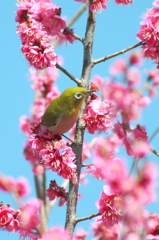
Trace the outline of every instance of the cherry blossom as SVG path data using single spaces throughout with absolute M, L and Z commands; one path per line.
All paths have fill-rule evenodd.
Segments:
M 105 185 L 103 188 L 104 190 L 101 194 L 100 198 L 96 203 L 97 208 L 98 208 L 100 213 L 102 214 L 101 218 L 108 227 L 110 227 L 120 222 L 122 218 L 121 205 L 121 197 L 118 195 L 114 195 L 116 194 L 112 193 L 109 187 L 110 186 Z
M 15 210 L 9 207 L 11 206 L 8 205 L 6 206 L 0 206 L 0 228 L 4 228 L 5 227 L 7 231 L 15 231 L 19 230 L 19 220 L 18 222 L 17 218 L 20 212 Z
M 134 2 L 134 0 L 116 0 L 114 1 L 118 4 L 121 4 L 126 5 Z
M 106 3 L 108 3 L 108 0 L 93 0 L 92 4 L 90 6 L 90 10 L 92 11 L 96 11 L 101 12 L 103 8 L 104 9 L 107 9 Z
M 65 187 L 59 187 L 57 184 L 55 180 L 53 182 L 52 180 L 49 187 L 46 191 L 46 196 L 50 199 L 48 200 L 52 201 L 56 198 L 60 198 L 59 199 L 58 205 L 60 206 L 64 206 L 62 205 L 67 202 L 67 200 L 68 194 L 64 188 Z
M 158 65 L 158 53 L 159 51 L 157 46 L 159 45 L 158 36 L 158 30 L 159 14 L 159 8 L 150 8 L 146 13 L 143 18 L 145 19 L 140 23 L 141 25 L 139 32 L 137 34 L 137 38 L 141 41 L 142 41 L 147 45 L 143 46 L 142 47 L 144 57 L 150 58 L 157 61 L 156 62 Z M 155 4 L 156 6 L 156 3 Z
M 100 238 L 100 240 L 106 240 L 104 239 L 111 240 L 117 240 L 119 238 L 120 234 L 120 226 L 121 225 L 117 224 L 112 227 L 105 226 L 107 225 L 102 221 L 100 221 L 100 217 L 97 217 L 92 225 L 92 229 L 94 233 L 94 236 L 98 238 L 99 236 Z
M 54 239 L 58 240 L 62 240 L 66 239 L 64 240 L 69 240 L 70 236 L 70 235 L 67 230 L 65 230 L 59 227 L 55 227 L 42 234 L 42 236 L 41 240 L 54 240 Z
M 111 121 L 113 117 L 113 111 L 112 104 L 106 100 L 102 101 L 100 99 L 96 99 L 92 101 L 91 102 L 87 107 L 86 111 L 84 114 L 83 120 L 87 121 L 86 122 L 86 127 L 89 133 L 94 134 L 95 131 L 100 130 L 104 132 L 106 132 L 113 127 Z

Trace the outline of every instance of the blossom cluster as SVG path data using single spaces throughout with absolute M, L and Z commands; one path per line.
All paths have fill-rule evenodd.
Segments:
M 89 133 L 94 134 L 94 132 L 98 130 L 99 131 L 107 132 L 108 129 L 112 129 L 112 125 L 111 123 L 114 117 L 115 117 L 114 114 L 112 104 L 108 101 L 104 100 L 104 101 L 99 100 L 101 99 L 96 99 L 92 101 L 91 101 L 89 105 L 87 105 L 86 110 L 85 114 L 84 112 L 83 120 L 86 121 L 86 127 Z
M 39 214 L 39 210 L 42 204 L 39 200 L 32 199 L 19 210 L 15 210 L 8 205 L 0 206 L 0 228 L 5 228 L 8 232 L 14 231 L 18 232 L 22 238 L 25 238 L 27 236 L 34 240 L 36 240 L 38 239 L 34 233 L 33 234 L 33 230 L 36 230 L 38 225 L 42 222 L 41 221 Z
M 139 231 L 150 232 L 147 228 L 148 223 L 152 215 L 145 211 L 144 206 L 149 203 L 155 200 L 155 187 L 156 170 L 153 164 L 145 163 L 142 168 L 138 177 L 134 178 L 127 174 L 116 178 L 116 184 L 113 180 L 109 179 L 109 185 L 105 185 L 100 197 L 96 204 L 97 208 L 98 208 L 101 215 L 97 220 L 103 222 L 109 227 L 115 226 L 119 224 L 119 232 L 125 232 L 125 236 L 127 236 L 131 233 L 132 234 L 136 234 L 140 240 L 140 235 Z M 116 228 L 111 230 L 113 235 Z M 157 228 L 155 223 L 155 225 L 153 229 Z M 120 171 L 120 169 L 117 170 Z M 150 231 L 153 232 L 153 230 Z
M 141 26 L 139 31 L 137 34 L 137 38 L 145 44 L 145 45 L 142 46 L 144 57 L 150 58 L 155 61 L 156 64 L 159 65 L 159 46 L 158 33 L 159 15 L 159 5 L 158 1 L 154 1 L 153 5 L 157 7 L 155 7 L 148 9 L 146 13 L 145 13 L 143 17 L 143 21 L 140 22 Z M 159 68 L 159 66 L 156 67 Z
M 13 193 L 16 197 L 20 198 L 18 197 L 23 197 L 29 194 L 30 192 L 30 187 L 28 181 L 25 177 L 22 176 L 20 177 L 16 180 L 11 176 L 8 176 L 0 174 L 0 190 L 2 190 L 6 192 Z
M 90 5 L 90 10 L 93 11 L 101 12 L 103 8 L 104 9 L 108 9 L 107 8 L 106 2 L 107 4 L 109 0 L 93 0 L 91 4 Z M 127 5 L 134 2 L 134 0 L 115 0 L 116 3 L 119 4 Z M 75 0 L 75 1 L 84 3 L 88 2 L 88 0 Z
M 68 41 L 73 44 L 74 38 L 71 34 L 66 31 L 66 24 L 65 20 L 61 16 L 61 8 L 56 6 L 52 2 L 51 0 L 46 1 L 36 0 L 22 0 L 17 4 L 18 8 L 15 20 L 19 23 L 17 27 L 17 32 L 20 36 L 22 42 L 22 46 L 21 50 L 27 60 L 29 61 L 30 65 L 35 67 L 36 69 L 41 70 L 50 67 L 55 66 L 57 61 L 57 56 L 54 51 L 54 47 L 50 43 L 53 38 L 57 40 L 61 45 L 64 41 Z
M 53 199 L 59 198 L 58 206 L 59 204 L 59 206 L 63 206 L 63 204 L 67 202 L 68 194 L 65 189 L 64 187 L 59 187 L 56 182 L 55 180 L 53 181 L 51 181 L 50 184 L 49 188 L 46 191 L 46 195 L 49 199 L 51 201 L 55 200 Z
M 11 232 L 13 231 L 18 233 L 22 239 L 28 238 L 34 240 L 50 240 L 53 236 L 58 240 L 64 240 L 62 239 L 68 240 L 69 238 L 69 233 L 65 230 L 59 227 L 55 227 L 45 232 L 41 231 L 42 232 L 38 231 L 38 227 L 40 229 L 41 219 L 39 215 L 39 211 L 42 204 L 39 200 L 32 199 L 19 210 L 16 210 L 12 208 L 8 205 L 1 205 L 0 208 L 0 228 L 2 228 L 6 230 L 7 231 Z
M 44 139 L 39 137 L 35 135 L 31 135 L 29 140 L 26 143 L 24 152 L 27 160 L 31 161 L 31 163 L 35 166 L 41 164 L 46 168 L 58 173 L 59 176 L 61 176 L 66 179 L 71 179 L 73 183 L 76 183 L 77 179 L 76 174 L 76 166 L 74 161 L 75 157 L 75 155 L 72 150 L 71 148 L 66 146 L 66 142 L 63 140 L 56 140 L 54 137 L 54 141 L 50 141 L 45 138 Z M 59 150 L 63 149 L 63 151 L 62 152 Z

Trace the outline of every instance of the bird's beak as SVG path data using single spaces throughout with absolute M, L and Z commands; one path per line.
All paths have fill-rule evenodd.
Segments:
M 97 92 L 97 90 L 93 89 L 91 90 L 87 90 L 86 93 L 87 94 L 94 92 Z

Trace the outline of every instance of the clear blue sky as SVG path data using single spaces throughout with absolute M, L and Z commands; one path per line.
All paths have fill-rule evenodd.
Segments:
M 31 168 L 28 162 L 23 158 L 23 144 L 26 139 L 20 131 L 19 126 L 19 117 L 24 114 L 29 115 L 29 111 L 32 103 L 33 95 L 28 78 L 29 72 L 29 65 L 20 52 L 20 48 L 21 44 L 18 36 L 15 32 L 16 24 L 14 19 L 16 8 L 16 1 L 6 0 L 1 3 L 0 25 L 1 31 L 0 43 L 1 49 L 0 59 L 1 75 L 0 102 L 1 121 L 0 128 L 0 142 L 1 150 L 0 171 L 4 174 L 16 177 L 23 175 L 29 179 L 32 186 L 33 186 L 33 178 L 31 172 Z M 102 14 L 97 14 L 97 22 L 95 34 L 94 48 L 93 53 L 95 59 L 115 52 L 137 43 L 136 34 L 139 29 L 140 15 L 152 6 L 152 0 L 135 0 L 134 4 L 130 6 L 116 5 L 113 0 L 108 3 L 108 10 L 103 10 Z M 68 70 L 75 76 L 80 78 L 82 64 L 83 52 L 81 44 L 76 41 L 73 45 L 69 44 L 66 46 L 58 47 L 56 52 L 64 57 L 64 67 Z M 82 190 L 83 195 L 78 208 L 78 215 L 81 217 L 98 211 L 94 206 L 94 202 L 99 198 L 99 194 L 102 190 L 101 185 L 98 189 L 98 184 L 90 177 L 88 188 Z M 158 100 L 156 97 L 151 108 L 148 107 L 142 117 L 142 124 L 146 126 L 150 137 L 154 130 L 158 127 L 159 119 L 158 110 Z M 55 3 L 63 8 L 62 13 L 70 19 L 81 5 L 81 4 L 72 0 L 68 1 L 56 0 Z M 54 209 L 49 226 L 55 225 L 64 224 L 65 207 Z M 108 68 L 112 60 L 99 64 L 94 67 L 92 75 L 97 74 L 104 77 L 108 75 Z M 86 13 L 78 20 L 73 27 L 77 34 L 84 37 L 86 21 Z M 57 82 L 59 89 L 62 90 L 75 85 L 68 77 L 60 73 L 60 77 Z M 0 239 L 11 240 L 18 240 L 19 235 L 0 231 Z M 16 206 L 9 195 L 0 191 L 0 200 L 5 204 L 10 203 L 13 208 Z M 145 68 L 152 68 L 154 67 L 151 61 L 145 61 Z M 89 230 L 90 221 L 80 224 L 87 230 Z M 157 150 L 157 146 L 159 138 L 157 136 L 153 143 L 154 148 Z M 151 211 L 157 211 L 157 204 L 149 206 Z M 33 187 L 31 196 L 35 196 L 35 192 Z M 157 157 L 151 156 L 154 161 L 158 161 Z M 51 173 L 48 178 L 51 179 Z M 57 176 L 54 174 L 53 179 Z M 93 181 L 93 187 L 91 184 Z

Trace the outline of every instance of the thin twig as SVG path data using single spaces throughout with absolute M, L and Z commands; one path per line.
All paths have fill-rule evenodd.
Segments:
M 73 143 L 71 146 L 73 151 L 76 156 L 76 160 L 75 158 L 77 169 L 76 167 L 77 178 L 77 182 L 75 185 L 71 180 L 69 186 L 69 191 L 67 207 L 66 219 L 65 226 L 68 231 L 69 231 L 70 235 L 70 240 L 72 240 L 73 236 L 74 229 L 76 224 L 76 211 L 78 195 L 79 182 L 82 164 L 82 144 L 80 145 Z M 93 66 L 92 59 L 92 50 L 93 44 L 94 34 L 96 19 L 96 15 L 95 11 L 90 11 L 89 9 L 88 14 L 87 23 L 84 42 L 83 61 L 82 74 L 81 79 L 82 83 L 81 86 L 87 88 L 89 83 L 91 71 Z M 85 108 L 85 104 L 84 103 L 79 114 L 79 119 L 77 122 L 76 127 L 75 138 L 75 142 L 78 142 L 83 143 L 84 134 L 83 121 L 81 118 L 83 114 Z M 90 4 L 91 4 L 93 0 L 89 0 Z
M 78 35 L 75 33 L 71 31 L 71 28 L 70 30 L 67 26 L 64 31 L 69 33 L 70 34 L 76 39 L 82 42 L 83 42 L 83 38 Z
M 105 56 L 101 58 L 94 60 L 94 65 L 107 60 L 116 56 L 121 55 L 119 54 L 124 54 L 124 53 L 133 49 L 139 46 L 144 45 L 146 44 L 144 42 L 140 42 L 132 46 L 126 48 L 120 51 L 107 56 Z
M 159 126 L 154 132 L 149 139 L 149 142 L 151 142 L 155 136 L 156 136 L 159 131 Z
M 91 220 L 93 218 L 101 215 L 101 213 L 98 213 L 94 214 L 87 216 L 79 218 L 76 218 L 76 223 L 90 219 L 88 220 Z
M 91 163 L 89 164 L 82 164 L 82 167 L 88 167 L 94 165 Z
M 49 210 L 48 210 L 50 214 L 51 209 L 55 206 L 55 205 L 58 199 L 56 197 L 55 200 L 49 202 Z M 69 182 L 69 180 L 67 179 L 65 179 L 62 184 L 61 187 L 67 188 L 66 187 L 68 186 Z
M 159 153 L 156 153 L 158 152 L 154 149 L 150 148 L 150 151 L 156 155 L 158 157 L 159 157 Z
M 65 72 L 65 76 L 66 75 L 76 83 L 78 83 L 76 84 L 80 86 L 81 82 L 81 80 L 77 78 L 76 78 L 65 69 L 57 63 L 56 62 L 56 67 L 62 71 L 64 74 Z
M 82 14 L 86 9 L 88 7 L 89 3 L 88 2 L 82 5 L 82 6 L 71 19 L 67 24 L 67 27 L 71 27 L 75 22 Z

